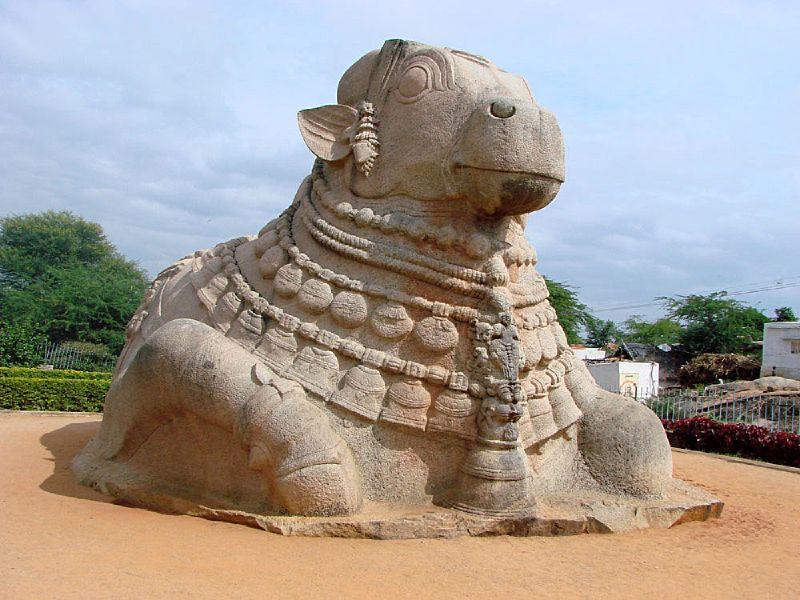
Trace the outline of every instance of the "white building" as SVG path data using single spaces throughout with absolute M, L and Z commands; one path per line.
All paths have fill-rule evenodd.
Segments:
M 761 377 L 774 375 L 794 379 L 800 379 L 800 322 L 771 322 L 764 325 L 763 352 L 761 371 Z
M 659 367 L 658 363 L 652 362 L 640 362 L 620 361 L 618 362 L 588 363 L 587 367 L 599 386 L 605 390 L 642 400 L 658 395 Z
M 606 351 L 602 348 L 589 347 L 571 346 L 572 349 L 577 358 L 579 358 L 585 361 L 594 360 L 603 360 L 606 356 Z

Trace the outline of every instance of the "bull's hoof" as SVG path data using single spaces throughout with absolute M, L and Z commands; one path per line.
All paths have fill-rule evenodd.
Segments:
M 361 507 L 361 500 L 358 485 L 354 485 L 352 475 L 355 465 L 332 464 L 316 464 L 304 467 L 276 479 L 277 491 L 282 501 L 283 508 L 290 514 L 310 516 L 332 516 L 351 515 L 357 513 Z
M 593 401 L 583 408 L 584 415 L 578 433 L 579 448 L 592 475 L 599 483 L 616 491 L 642 497 L 654 497 L 663 495 L 672 477 L 672 459 L 669 443 L 660 420 L 649 408 L 635 401 L 599 389 Z

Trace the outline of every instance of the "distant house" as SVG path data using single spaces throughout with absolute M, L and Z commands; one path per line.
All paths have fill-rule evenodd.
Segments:
M 689 360 L 688 354 L 676 345 L 672 346 L 665 344 L 657 346 L 645 344 L 623 342 L 619 344 L 609 344 L 607 348 L 589 348 L 579 345 L 571 345 L 574 354 L 585 361 L 589 370 L 601 388 L 642 400 L 658 395 L 660 389 L 666 389 L 679 386 L 678 375 L 679 368 Z
M 773 375 L 793 379 L 800 379 L 800 322 L 772 322 L 764 324 L 763 351 L 761 373 L 761 377 Z
M 585 361 L 593 361 L 604 360 L 606 356 L 606 352 L 604 348 L 588 347 L 581 345 L 574 344 L 570 346 L 576 356 L 577 357 Z
M 658 346 L 654 345 L 628 342 L 624 342 L 618 346 L 608 359 L 613 360 L 626 360 L 642 362 L 656 362 L 659 366 L 659 386 L 662 390 L 680 386 L 678 375 L 679 369 L 692 357 L 678 345 L 662 344 Z
M 645 400 L 653 396 L 657 396 L 659 388 L 659 363 L 650 362 L 614 361 L 611 362 L 588 363 L 587 367 L 597 383 L 602 389 L 640 400 Z

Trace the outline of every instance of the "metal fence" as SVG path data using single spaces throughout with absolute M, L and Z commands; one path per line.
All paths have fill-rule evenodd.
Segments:
M 113 370 L 117 358 L 77 348 L 68 344 L 60 344 L 47 341 L 39 345 L 37 349 L 38 353 L 42 358 L 44 364 L 52 365 L 55 369 L 68 369 L 85 370 L 108 371 Z
M 703 416 L 722 422 L 751 424 L 761 426 L 773 431 L 782 431 L 800 434 L 800 393 L 779 392 L 756 394 L 749 392 L 729 392 L 722 394 L 701 394 L 680 390 L 648 399 L 644 402 L 662 419 L 675 420 Z

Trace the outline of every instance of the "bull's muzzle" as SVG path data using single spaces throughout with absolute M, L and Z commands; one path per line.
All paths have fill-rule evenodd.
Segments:
M 565 178 L 563 139 L 555 117 L 552 113 L 533 104 L 530 100 L 523 102 L 500 98 L 479 106 L 466 121 L 459 140 L 452 154 L 449 168 L 457 192 L 467 198 L 476 210 L 491 215 L 509 215 L 526 213 L 543 208 L 553 200 Z

